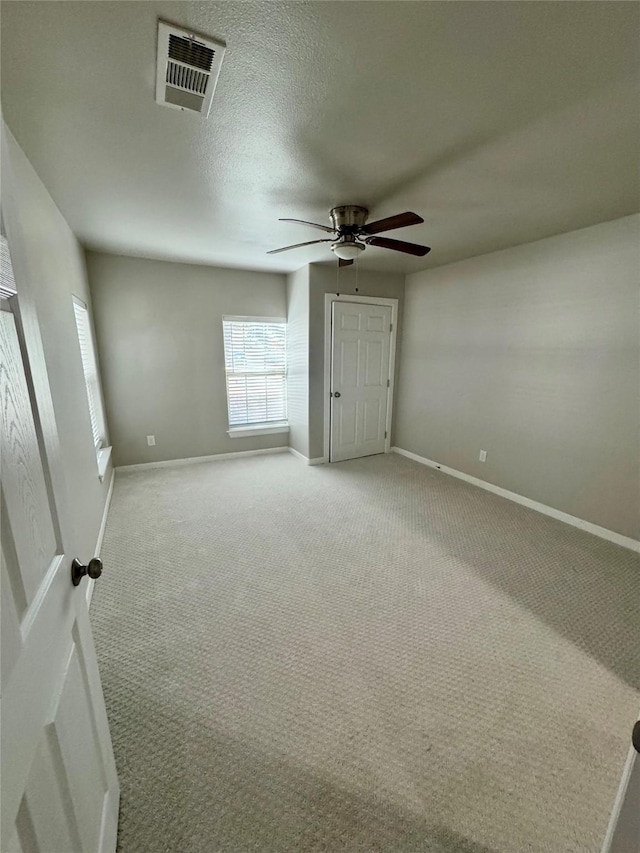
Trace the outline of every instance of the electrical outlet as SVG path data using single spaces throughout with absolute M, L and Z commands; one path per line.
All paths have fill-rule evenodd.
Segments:
M 487 459 L 487 451 L 485 450 L 480 450 L 479 459 L 479 461 L 484 463 Z
M 155 437 L 154 435 L 148 435 L 147 438 L 147 442 L 148 446 L 155 446 L 156 442 Z

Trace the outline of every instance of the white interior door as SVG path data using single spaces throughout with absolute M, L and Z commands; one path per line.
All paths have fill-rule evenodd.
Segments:
M 1 514 L 1 616 L 1 657 L 0 690 L 2 770 L 1 817 L 1 851 L 9 853 L 112 853 L 116 844 L 119 789 L 85 596 L 86 579 L 78 586 L 72 585 L 70 568 L 74 554 L 74 530 L 65 505 L 65 487 L 53 410 L 35 308 L 25 308 L 21 316 L 17 296 L 0 300 Z
M 388 407 L 390 403 L 391 306 L 341 301 L 333 301 L 332 306 L 332 337 L 330 423 L 330 461 L 333 462 L 385 452 Z

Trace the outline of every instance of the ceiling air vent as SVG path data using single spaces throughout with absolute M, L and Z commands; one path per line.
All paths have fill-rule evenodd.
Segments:
M 158 44 L 156 90 L 156 102 L 173 108 L 192 111 L 208 116 L 226 46 L 222 43 L 175 27 L 160 21 L 158 27 Z

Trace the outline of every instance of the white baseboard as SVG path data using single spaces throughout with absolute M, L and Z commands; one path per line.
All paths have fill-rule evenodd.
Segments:
M 100 527 L 94 552 L 95 557 L 100 556 L 110 505 L 112 497 L 115 479 L 115 471 L 112 471 L 111 478 L 105 503 Z M 86 594 L 87 606 L 89 606 L 91 601 L 95 584 L 95 580 L 87 577 L 87 585 Z
M 278 447 L 244 451 L 240 451 L 206 456 L 185 458 L 146 463 L 141 463 L 129 465 L 119 466 L 114 470 L 119 471 L 127 471 L 173 467 L 180 467 L 194 464 L 253 456 L 288 452 L 290 448 L 284 446 Z
M 301 453 L 295 449 L 293 447 L 289 446 L 288 451 L 297 458 L 304 462 L 307 465 L 309 461 L 308 457 L 305 456 Z
M 326 463 L 329 460 L 324 457 L 308 458 L 292 447 L 289 447 L 288 449 L 290 453 L 302 461 L 307 465 L 317 465 Z
M 640 553 L 640 541 L 625 536 L 543 504 L 485 481 L 398 447 L 392 447 L 391 451 L 429 467 L 440 470 L 444 473 L 462 480 L 529 508 L 619 545 Z

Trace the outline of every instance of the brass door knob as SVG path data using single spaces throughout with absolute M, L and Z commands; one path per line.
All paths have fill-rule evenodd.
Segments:
M 72 582 L 74 586 L 78 586 L 83 577 L 86 575 L 95 580 L 101 576 L 103 566 L 102 562 L 98 557 L 93 557 L 86 566 L 75 558 L 72 563 L 71 572 Z

